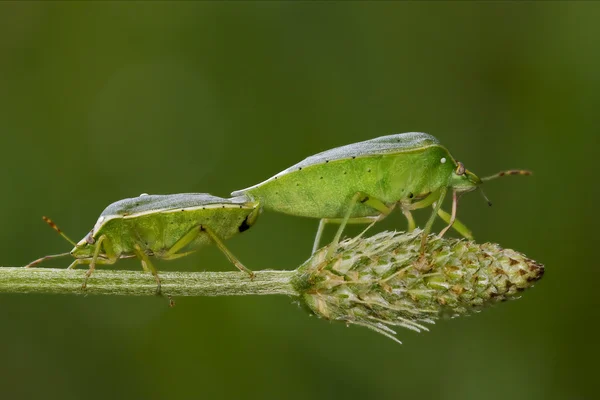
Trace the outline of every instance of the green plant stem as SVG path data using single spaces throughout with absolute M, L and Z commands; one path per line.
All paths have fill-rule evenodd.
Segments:
M 516 251 L 491 243 L 478 244 L 474 242 L 430 235 L 427 239 L 425 257 L 421 251 L 421 230 L 408 233 L 396 232 L 381 232 L 370 237 L 359 236 L 340 242 L 332 251 L 328 245 L 316 252 L 304 263 L 294 271 L 256 271 L 254 280 L 242 272 L 160 272 L 162 294 L 169 296 L 222 296 L 279 294 L 291 296 L 306 309 L 321 318 L 367 327 L 398 342 L 394 327 L 402 327 L 416 331 L 428 330 L 425 324 L 433 324 L 438 318 L 459 316 L 479 311 L 485 306 L 520 297 L 523 291 L 533 286 L 544 274 L 545 266 Z M 86 290 L 81 288 L 86 270 L 38 268 L 0 268 L 0 293 L 91 294 L 142 296 L 155 295 L 157 287 L 156 281 L 150 273 L 112 269 L 100 269 L 95 271 L 88 281 Z
M 44 268 L 0 267 L 0 293 L 76 294 L 147 296 L 156 295 L 156 283 L 154 277 L 150 274 L 139 271 L 109 270 L 96 270 L 88 281 L 86 289 L 82 289 L 85 271 L 79 270 Z M 291 282 L 296 271 L 256 271 L 255 279 L 251 280 L 246 274 L 238 272 L 160 272 L 162 294 L 174 296 L 222 296 L 278 294 L 294 296 L 299 296 Z

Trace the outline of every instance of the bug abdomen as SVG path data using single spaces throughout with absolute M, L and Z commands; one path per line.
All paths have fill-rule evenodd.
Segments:
M 385 172 L 389 164 L 389 158 L 382 156 L 333 161 L 296 170 L 275 178 L 249 190 L 250 194 L 258 199 L 264 208 L 293 215 L 317 218 L 342 218 L 352 197 L 356 192 L 363 192 L 389 203 L 396 202 L 389 196 L 389 179 Z M 372 216 L 379 215 L 379 212 L 365 205 L 357 204 L 351 217 Z
M 194 230 L 200 230 L 201 226 L 210 228 L 220 239 L 225 240 L 240 232 L 240 228 L 248 215 L 252 212 L 252 208 L 240 207 L 208 207 L 204 209 L 185 209 L 154 213 L 133 218 L 117 218 L 110 221 L 102 227 L 102 231 L 97 235 L 106 234 L 110 238 L 115 251 L 119 256 L 134 255 L 134 246 L 138 245 L 147 253 L 160 257 L 188 233 Z M 200 232 L 197 237 L 185 247 L 190 250 L 212 242 L 207 235 Z

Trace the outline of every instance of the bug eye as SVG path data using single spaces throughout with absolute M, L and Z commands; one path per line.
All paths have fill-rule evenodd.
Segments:
M 95 242 L 95 240 L 92 235 L 93 235 L 93 231 L 91 231 L 87 234 L 89 235 L 86 235 L 85 240 L 88 244 L 94 244 Z
M 458 162 L 458 165 L 456 169 L 456 174 L 459 175 L 464 175 L 465 171 L 465 168 L 462 162 Z

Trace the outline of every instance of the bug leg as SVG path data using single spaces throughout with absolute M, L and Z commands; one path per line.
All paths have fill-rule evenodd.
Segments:
M 324 230 L 324 228 L 326 224 L 331 222 L 330 219 L 324 218 L 322 218 L 319 223 L 318 229 L 315 237 L 311 254 L 313 254 L 318 250 L 322 234 Z
M 76 259 L 71 263 L 67 269 L 75 269 L 77 265 L 82 264 L 91 264 L 93 260 L 93 257 L 90 258 Z M 112 264 L 118 259 L 116 257 L 113 259 L 109 259 L 99 258 L 95 261 L 95 265 L 99 265 Z M 87 280 L 89 276 L 88 277 L 86 273 L 90 271 L 86 271 L 84 282 L 82 285 L 82 289 L 85 289 L 87 286 Z
M 456 191 L 453 191 L 453 196 L 452 215 L 450 215 L 441 209 L 442 208 L 438 209 L 438 215 L 449 225 L 440 232 L 439 236 L 442 237 L 450 227 L 451 227 L 464 237 L 472 241 L 473 237 L 471 232 L 463 223 L 459 221 L 456 217 L 458 202 L 460 195 L 457 195 Z
M 364 231 L 359 234 L 359 236 L 364 235 L 365 232 L 373 226 L 375 222 L 379 221 L 387 216 L 382 214 L 381 216 L 365 217 L 349 218 L 346 222 L 346 224 L 370 224 Z M 319 231 L 317 232 L 317 236 L 313 245 L 312 255 L 319 249 L 320 238 L 322 233 L 321 223 L 323 227 L 327 224 L 341 224 L 344 220 L 340 218 L 325 218 L 320 221 L 319 227 Z
M 77 265 L 82 264 L 90 264 L 92 259 L 90 258 L 86 258 L 82 259 L 76 259 L 66 268 L 70 270 L 72 269 L 76 269 Z M 110 259 L 97 259 L 96 264 L 101 265 L 105 265 L 114 264 L 118 258 L 115 256 L 114 258 Z
M 226 247 L 215 233 L 207 227 L 201 225 L 196 227 L 195 227 L 187 233 L 170 248 L 162 258 L 167 259 L 173 259 L 185 256 L 195 252 L 195 250 L 183 253 L 177 253 L 194 240 L 201 234 L 207 234 L 209 237 L 235 266 L 243 272 L 248 273 L 253 280 L 254 276 L 254 273 L 243 265 Z
M 436 199 L 439 199 L 441 192 L 438 191 L 431 194 L 424 199 L 414 203 L 410 204 L 402 204 L 402 210 L 404 214 L 409 220 L 409 230 L 411 222 L 409 217 L 405 211 L 408 211 L 417 209 L 427 207 L 435 203 Z M 455 218 L 454 223 L 450 226 L 467 239 L 472 239 L 473 237 L 471 231 L 459 220 Z M 441 219 L 450 224 L 451 219 L 451 215 L 439 208 L 437 212 Z M 433 207 L 435 208 L 435 204 Z
M 363 192 L 359 192 L 361 196 L 359 199 L 360 202 L 369 206 L 376 210 L 380 211 L 384 217 L 390 214 L 396 205 L 396 202 L 391 206 L 387 206 L 385 203 L 378 199 L 370 196 Z
M 357 239 L 364 235 L 374 224 L 387 216 L 383 214 L 379 216 L 369 217 L 363 217 L 351 218 L 346 221 L 346 224 L 370 224 L 363 231 L 353 238 L 353 240 Z M 325 259 L 328 260 L 332 257 L 336 247 L 338 247 L 332 243 L 329 246 Z M 343 221 L 343 219 L 325 219 L 327 223 L 334 223 L 341 224 Z M 317 271 L 321 271 L 328 263 L 324 262 L 317 269 Z M 312 253 L 314 254 L 318 249 L 318 248 Z
M 412 232 L 416 227 L 415 221 L 410 210 L 404 207 L 402 207 L 402 213 L 404 214 L 408 221 L 408 232 Z
M 229 250 L 222 242 L 220 238 L 209 228 L 201 226 L 200 229 L 206 233 L 232 263 L 241 271 L 247 273 L 250 277 L 250 279 L 254 279 L 255 273 L 243 265 Z
M 455 219 L 454 224 L 453 222 L 452 228 L 462 236 L 472 241 L 473 237 L 472 233 L 459 219 Z M 438 210 L 438 215 L 442 220 L 448 224 L 450 223 L 451 215 L 441 209 Z
M 440 191 L 437 191 L 433 192 L 423 199 L 413 203 L 410 203 L 406 206 L 405 207 L 409 210 L 414 210 L 427 207 L 431 205 L 438 199 L 441 192 Z
M 440 191 L 439 197 L 435 200 L 435 204 L 434 209 L 425 226 L 422 233 L 420 252 L 421 256 L 423 256 L 425 251 L 425 246 L 427 238 L 431 230 L 433 223 L 438 212 L 440 208 L 444 198 L 447 192 L 447 188 L 443 187 Z
M 340 223 L 340 225 L 329 248 L 326 259 L 329 259 L 333 254 L 335 248 L 339 242 L 344 229 L 349 220 L 354 208 L 358 202 L 365 204 L 380 212 L 381 213 L 380 217 L 385 218 L 393 209 L 395 205 L 391 207 L 389 207 L 380 200 L 369 195 L 363 192 L 356 192 L 351 200 L 348 208 L 344 217 Z M 356 223 L 356 217 L 353 222 Z
M 184 257 L 192 254 L 196 252 L 198 250 L 191 250 L 193 251 L 188 251 L 183 253 L 169 254 L 162 256 L 161 258 L 165 260 L 172 260 Z
M 377 217 L 365 217 L 364 221 L 361 217 L 361 223 L 369 223 L 369 225 L 361 232 L 356 236 L 353 238 L 356 240 L 360 239 L 364 234 L 374 226 L 376 222 L 383 218 Z M 356 223 L 356 221 L 350 221 L 347 223 Z
M 161 295 L 161 281 L 158 275 L 157 270 L 151 262 L 147 254 L 141 248 L 137 242 L 134 246 L 134 251 L 137 257 L 141 260 L 142 268 L 146 271 L 152 273 L 156 281 L 157 285 L 156 291 L 156 295 Z
M 85 263 L 83 259 L 76 259 L 66 268 L 69 269 L 74 269 L 78 266 L 77 265 Z
M 196 226 L 189 231 L 174 243 L 167 251 L 165 255 L 160 258 L 169 259 L 173 259 L 181 257 L 195 252 L 195 250 L 183 253 L 177 253 L 182 249 L 193 241 L 201 234 L 202 230 L 202 226 Z
M 365 193 L 361 192 L 355 193 L 350 202 L 349 206 L 343 219 L 341 220 L 340 225 L 332 242 L 332 247 L 331 245 L 330 250 L 338 244 L 344 229 L 346 225 L 351 218 L 350 217 L 355 207 L 357 202 L 365 203 L 366 204 L 381 212 L 383 215 L 387 216 L 391 211 L 393 209 L 388 207 L 376 198 L 372 198 Z M 354 222 L 356 223 L 357 218 L 353 218 Z
M 84 281 L 82 285 L 82 289 L 86 289 L 88 279 L 91 275 L 95 269 L 102 247 L 104 244 L 105 251 L 105 255 L 107 255 L 107 258 L 111 260 L 116 260 L 116 256 L 112 250 L 112 246 L 110 245 L 110 241 L 106 235 L 103 235 L 98 238 L 96 242 L 93 256 L 91 259 L 89 268 L 85 275 Z M 103 261 L 99 263 L 104 263 Z
M 454 189 L 453 194 L 452 211 L 450 219 L 447 226 L 439 232 L 439 237 L 443 237 L 443 236 L 453 225 L 455 223 L 457 210 L 458 200 L 457 193 Z M 438 208 L 437 212 L 439 216 L 439 211 L 442 209 L 440 208 Z

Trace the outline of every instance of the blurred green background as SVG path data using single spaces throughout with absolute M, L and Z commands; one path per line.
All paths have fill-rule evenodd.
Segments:
M 116 398 L 383 399 L 591 399 L 597 391 L 598 333 L 595 327 L 598 310 L 597 214 L 600 107 L 600 6 L 596 3 L 278 3 L 0 3 L 0 138 L 2 195 L 0 199 L 0 265 L 22 265 L 40 256 L 70 250 L 70 246 L 39 219 L 48 214 L 75 240 L 86 235 L 105 206 L 118 199 L 149 193 L 206 192 L 221 196 L 263 180 L 307 156 L 329 148 L 392 133 L 420 130 L 435 135 L 470 169 L 483 176 L 508 168 L 530 168 L 535 176 L 505 178 L 485 186 L 494 207 L 488 208 L 477 193 L 463 197 L 458 216 L 475 232 L 478 242 L 491 241 L 523 252 L 546 265 L 546 277 L 519 300 L 496 306 L 472 317 L 438 322 L 428 334 L 400 331 L 401 346 L 369 330 L 310 318 L 286 297 L 180 298 L 171 310 L 163 299 L 0 295 L 1 350 L 0 383 L 3 398 L 92 399 Z M 318 221 L 264 212 L 255 227 L 227 244 L 250 269 L 292 269 L 308 258 Z M 182 260 L 156 263 L 162 270 L 232 270 L 226 259 L 214 246 Z M 375 229 L 405 229 L 406 222 L 397 211 Z M 139 269 L 139 263 L 124 260 L 115 267 Z M 421 226 L 430 212 L 415 213 Z M 67 267 L 67 258 L 51 265 Z

